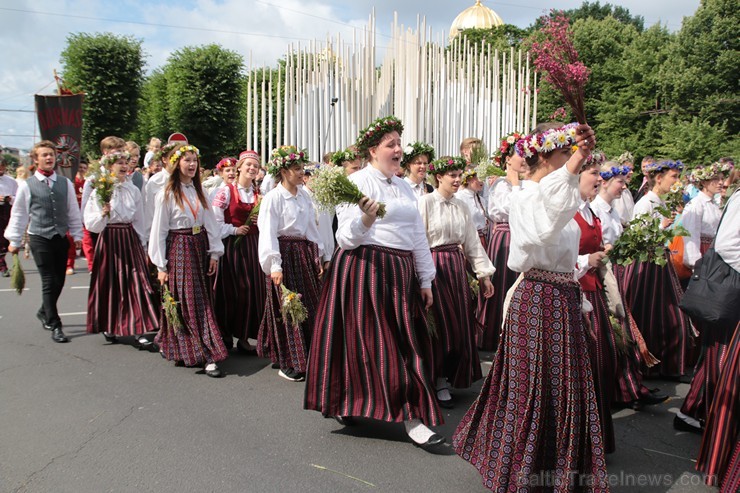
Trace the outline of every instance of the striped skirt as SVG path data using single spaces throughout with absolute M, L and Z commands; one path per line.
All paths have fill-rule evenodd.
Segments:
M 187 367 L 222 361 L 229 355 L 223 342 L 215 316 L 212 297 L 213 292 L 207 272 L 210 259 L 208 252 L 208 238 L 205 230 L 193 236 L 191 228 L 180 230 L 170 230 L 167 240 L 168 286 L 172 295 L 178 303 L 178 308 L 185 328 L 177 331 L 169 325 L 161 309 L 160 330 L 155 339 L 164 358 L 171 361 L 182 361 Z
M 9 241 L 4 237 L 4 233 L 7 226 L 9 222 L 12 206 L 9 204 L 0 204 L 0 255 L 6 253 L 9 245 Z
M 648 348 L 661 362 L 649 369 L 643 368 L 644 375 L 680 376 L 686 373 L 686 356 L 691 340 L 691 326 L 688 319 L 678 306 L 682 293 L 677 275 L 672 263 L 669 261 L 664 267 L 651 263 L 634 263 L 625 267 L 622 289 L 626 303 L 643 335 Z
M 588 315 L 591 326 L 590 333 L 587 333 L 587 339 L 594 383 L 596 393 L 605 452 L 612 453 L 615 449 L 615 443 L 614 428 L 611 413 L 611 404 L 613 400 L 615 376 L 617 361 L 617 345 L 614 332 L 611 326 L 609 312 L 604 295 L 602 291 L 584 291 L 584 295 L 593 307 L 593 311 Z
M 225 252 L 220 261 L 219 270 L 219 276 L 215 291 L 215 310 L 217 321 L 225 340 L 229 341 L 234 338 L 245 342 L 249 338 L 256 339 L 266 303 L 266 292 L 264 275 L 260 266 L 258 256 L 258 234 L 249 234 L 244 236 L 230 236 L 224 240 Z M 237 238 L 243 239 L 236 245 Z
M 447 378 L 453 388 L 468 388 L 473 382 L 482 379 L 481 362 L 475 345 L 474 328 L 474 312 L 472 306 L 471 293 L 467 278 L 465 258 L 459 245 L 445 245 L 430 249 L 437 273 L 432 285 L 434 301 L 432 308 L 437 329 L 437 337 L 432 339 L 434 356 L 433 373 L 434 378 Z
M 487 299 L 482 296 L 478 297 L 476 314 L 477 322 L 483 329 L 478 335 L 477 346 L 484 350 L 495 351 L 498 345 L 499 338 L 502 328 L 502 323 L 505 315 L 503 312 L 504 300 L 508 291 L 517 279 L 518 273 L 511 271 L 507 265 L 510 242 L 510 234 L 509 223 L 497 223 L 490 240 L 488 244 L 487 253 L 496 270 L 491 279 L 495 289 L 493 297 Z
M 323 288 L 315 326 L 310 356 L 304 408 L 321 412 L 324 416 L 356 416 L 391 422 L 419 419 L 429 426 L 442 424 L 443 420 L 436 398 L 430 366 L 432 350 L 421 299 L 419 295 L 412 252 L 370 245 L 351 250 L 338 250 Z
M 735 329 L 717 384 L 713 400 L 708 414 L 696 468 L 707 475 L 707 483 L 716 486 L 723 482 L 721 491 L 734 492 L 738 489 L 725 488 L 732 483 L 737 484 L 740 477 L 738 470 L 740 466 L 740 456 L 738 456 L 738 444 L 740 437 L 740 323 Z
M 149 277 L 146 255 L 139 238 L 131 224 L 108 224 L 99 236 L 94 253 L 94 267 L 91 274 L 87 311 L 86 329 L 88 333 L 108 332 L 117 336 L 130 336 L 159 331 L 159 322 L 160 298 Z
M 555 273 L 533 269 L 526 273 L 513 294 L 502 333 L 502 340 L 479 396 L 463 418 L 453 436 L 453 446 L 458 454 L 477 468 L 486 487 L 495 491 L 519 491 L 536 487 L 529 484 L 530 478 L 536 478 L 538 486 L 546 485 L 559 491 L 576 490 L 580 481 L 591 480 L 594 486 L 590 491 L 603 492 L 608 491 L 604 450 L 596 397 L 581 310 L 580 287 L 573 279 L 572 273 Z
M 301 300 L 308 312 L 308 319 L 300 325 L 289 325 L 287 320 L 283 320 L 280 310 L 282 297 L 281 288 L 273 283 L 270 276 L 263 276 L 263 282 L 266 287 L 266 301 L 257 339 L 257 352 L 260 357 L 269 358 L 272 362 L 280 365 L 283 370 L 292 369 L 300 373 L 305 373 L 314 318 L 319 301 L 320 287 L 318 275 L 320 271 L 318 248 L 316 244 L 300 237 L 279 237 L 279 244 L 282 262 L 283 282 L 286 288 L 302 295 Z

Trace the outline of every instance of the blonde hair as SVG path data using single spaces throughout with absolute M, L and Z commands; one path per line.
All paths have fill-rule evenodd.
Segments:
M 469 137 L 464 139 L 460 145 L 460 150 L 461 154 L 467 149 L 471 149 L 478 146 L 482 145 L 482 140 L 478 138 L 474 137 Z
M 135 150 L 140 151 L 140 146 L 134 141 L 128 141 L 126 142 L 125 143 L 125 150 L 131 153 L 132 150 Z
M 56 146 L 53 141 L 47 140 L 42 140 L 42 141 L 35 143 L 32 148 L 29 154 L 32 159 L 35 159 L 37 154 L 38 149 L 43 148 L 49 148 L 53 149 L 56 154 Z
M 154 137 L 152 137 L 149 142 L 147 148 L 148 151 L 153 151 L 151 150 L 157 149 L 161 147 L 161 139 Z
M 107 136 L 100 141 L 100 149 L 102 154 L 106 154 L 110 152 L 120 150 L 120 151 L 125 150 L 126 142 L 122 138 L 115 136 Z
M 16 168 L 16 178 L 19 179 L 25 180 L 30 176 L 30 172 L 29 169 L 24 166 L 23 166 Z

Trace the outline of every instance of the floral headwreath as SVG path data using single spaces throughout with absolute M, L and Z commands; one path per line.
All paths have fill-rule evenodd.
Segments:
M 498 149 L 493 156 L 493 161 L 500 167 L 505 166 L 506 158 L 512 156 L 515 152 L 516 143 L 524 137 L 524 136 L 517 132 L 514 132 L 502 138 Z
M 282 146 L 271 151 L 270 161 L 267 167 L 268 172 L 274 177 L 278 177 L 281 169 L 287 169 L 296 164 L 303 166 L 309 162 L 306 149 L 300 150 L 293 146 Z
M 99 161 L 99 164 L 106 167 L 110 166 L 114 164 L 121 159 L 126 159 L 127 163 L 130 158 L 130 154 L 126 151 L 114 151 L 102 156 Z
M 647 173 L 652 173 L 654 174 L 664 172 L 673 169 L 680 171 L 684 170 L 683 169 L 683 163 L 679 161 L 664 160 L 659 162 L 649 163 L 644 166 L 644 171 Z
M 422 155 L 427 155 L 430 162 L 432 162 L 435 158 L 435 152 L 433 147 L 422 142 L 418 141 L 408 145 L 404 149 L 404 153 L 401 164 L 401 167 L 405 168 L 415 157 Z
M 199 159 L 200 157 L 200 152 L 198 148 L 193 145 L 185 145 L 178 148 L 173 154 L 170 158 L 170 164 L 172 165 L 176 164 L 183 155 L 187 152 L 194 152 Z
M 310 175 L 317 172 L 321 169 L 322 165 L 321 163 L 315 162 L 309 162 L 308 164 L 304 165 L 303 169 L 305 174 Z
M 627 176 L 631 171 L 630 167 L 624 166 L 618 166 L 616 167 L 612 166 L 609 171 L 601 171 L 600 174 L 601 178 L 605 181 L 607 181 L 615 177 L 620 176 Z
M 688 178 L 690 183 L 697 184 L 703 181 L 707 181 L 719 176 L 722 174 L 721 166 L 720 163 L 716 163 L 709 165 L 696 167 L 690 172 Z
M 354 150 L 348 147 L 347 149 L 333 153 L 330 159 L 331 164 L 335 166 L 341 166 L 345 162 L 350 162 L 355 160 L 359 158 L 359 153 Z
M 161 147 L 159 151 L 154 154 L 153 159 L 156 161 L 160 161 L 169 153 L 175 149 L 182 144 L 179 142 L 175 142 L 173 143 L 169 143 Z
M 606 162 L 606 156 L 602 151 L 598 150 L 593 150 L 589 156 L 588 156 L 581 167 L 581 171 L 593 166 L 600 166 Z
M 725 162 L 719 162 L 713 163 L 719 167 L 720 172 L 725 173 L 730 173 L 734 168 L 734 163 L 729 161 Z
M 467 165 L 464 158 L 456 156 L 454 157 L 448 156 L 444 156 L 431 162 L 428 168 L 428 172 L 432 175 L 443 174 L 449 171 L 460 170 L 464 170 Z
M 360 152 L 365 153 L 371 148 L 377 146 L 383 136 L 393 131 L 397 131 L 400 135 L 403 131 L 403 125 L 401 121 L 394 116 L 390 116 L 377 119 L 366 128 L 360 132 L 355 145 Z
M 217 163 L 216 168 L 219 172 L 225 168 L 230 167 L 235 167 L 237 166 L 237 162 L 236 158 L 230 157 L 224 157 Z
M 515 145 L 516 153 L 523 158 L 529 158 L 541 153 L 548 153 L 560 148 L 571 147 L 576 144 L 576 129 L 579 124 L 574 122 L 559 128 L 551 129 L 544 132 L 527 136 L 517 141 Z
M 620 165 L 623 165 L 627 162 L 634 163 L 634 157 L 631 152 L 627 151 L 626 151 L 620 155 L 616 160 Z
M 467 186 L 468 180 L 472 177 L 477 177 L 477 171 L 473 168 L 469 169 L 466 169 L 461 175 L 461 184 Z

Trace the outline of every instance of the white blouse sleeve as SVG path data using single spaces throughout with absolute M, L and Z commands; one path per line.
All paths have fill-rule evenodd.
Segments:
M 414 245 L 413 252 L 416 273 L 422 289 L 431 288 L 432 282 L 436 276 L 436 269 L 431 254 L 425 228 L 420 215 L 417 215 L 417 220 L 415 221 L 414 228 L 412 232 Z
M 140 191 L 136 187 L 135 197 L 136 195 L 136 207 L 132 223 L 132 225 L 140 240 L 143 247 L 146 248 L 147 244 L 146 227 L 144 217 L 144 205 L 141 199 L 143 196 Z
M 157 267 L 159 272 L 167 272 L 166 246 L 166 242 L 169 231 L 169 217 L 171 213 L 171 199 L 165 201 L 163 189 L 155 195 L 155 204 L 150 233 L 148 251 L 149 256 L 153 264 Z
M 684 237 L 684 253 L 683 262 L 687 267 L 692 268 L 701 257 L 701 252 L 700 248 L 701 236 L 702 217 L 704 209 L 703 204 L 694 199 L 686 206 L 681 217 L 681 224 L 690 234 Z
M 217 260 L 224 254 L 224 245 L 220 233 L 221 231 L 212 209 L 204 206 L 203 211 L 203 222 L 208 235 L 209 245 L 208 253 L 210 254 L 212 260 Z
M 282 263 L 277 234 L 280 218 L 281 211 L 277 209 L 279 197 L 278 193 L 268 193 L 262 200 L 258 217 L 259 238 L 258 239 L 258 255 L 260 264 L 264 272 L 269 275 L 274 272 L 282 272 Z
M 304 190 L 298 191 L 303 195 L 308 207 L 308 211 L 307 215 L 308 219 L 308 223 L 306 233 L 306 238 L 318 246 L 319 256 L 320 260 L 324 258 L 325 253 L 323 240 L 318 228 L 317 221 L 317 212 L 312 200 Z
M 478 279 L 494 276 L 495 269 L 485 250 L 483 249 L 478 232 L 475 227 L 467 207 L 461 207 L 462 213 L 466 216 L 465 225 L 465 237 L 463 247 L 466 257 L 470 264 Z
M 220 237 L 223 239 L 236 234 L 237 228 L 231 224 L 225 224 L 224 210 L 229 207 L 231 194 L 229 187 L 223 187 L 218 189 L 212 201 L 212 210 L 219 227 L 220 233 Z
M 108 224 L 109 218 L 108 216 L 103 216 L 102 210 L 95 194 L 88 198 L 93 198 L 87 201 L 84 211 L 84 224 L 87 230 L 93 233 L 97 234 L 101 233 Z
M 511 195 L 519 190 L 519 186 L 513 187 L 509 190 L 509 185 L 504 178 L 501 178 L 494 183 L 488 199 L 488 211 L 489 215 L 493 220 L 498 221 L 504 218 L 508 219 L 510 211 L 511 199 Z

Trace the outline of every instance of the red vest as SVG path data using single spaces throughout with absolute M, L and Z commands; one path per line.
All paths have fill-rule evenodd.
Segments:
M 232 183 L 227 185 L 230 192 L 230 199 L 229 206 L 224 211 L 224 223 L 239 227 L 245 224 L 249 215 L 253 208 L 257 205 L 259 198 L 258 188 L 253 184 L 255 202 L 250 204 L 242 202 L 236 185 Z M 250 226 L 248 234 L 258 234 L 258 229 L 255 223 Z
M 584 255 L 594 253 L 603 250 L 603 238 L 600 220 L 596 215 L 592 213 L 593 221 L 593 225 L 589 225 L 588 223 L 578 211 L 575 215 L 575 219 L 581 229 L 581 233 L 579 247 L 579 255 Z M 591 268 L 579 281 L 583 290 L 592 292 L 602 288 L 602 283 L 595 268 Z

